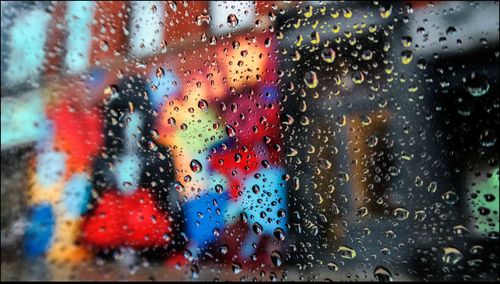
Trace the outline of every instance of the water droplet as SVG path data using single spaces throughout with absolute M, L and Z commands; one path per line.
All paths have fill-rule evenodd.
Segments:
M 252 226 L 252 228 L 255 234 L 259 235 L 263 232 L 263 228 L 262 225 L 257 222 L 255 222 Z
M 199 26 L 201 26 L 204 21 L 206 23 L 209 24 L 211 20 L 211 16 L 207 14 L 201 14 L 196 17 L 196 24 Z
M 405 50 L 401 52 L 401 60 L 403 64 L 408 64 L 412 61 L 413 57 L 413 55 L 412 51 L 408 50 Z
M 192 261 L 193 259 L 193 257 L 191 251 L 187 250 L 185 250 L 183 254 L 184 258 L 189 261 Z
M 295 149 L 291 147 L 287 148 L 287 150 L 286 155 L 290 157 L 293 157 L 297 155 L 298 153 L 299 152 Z
M 355 71 L 352 76 L 352 80 L 355 84 L 359 84 L 363 83 L 364 79 L 364 74 L 360 71 Z
M 401 40 L 402 43 L 404 47 L 410 47 L 412 43 L 412 37 L 408 36 L 403 36 Z
M 414 182 L 415 186 L 420 187 L 422 187 L 423 183 L 424 183 L 421 177 L 419 176 L 416 177 Z
M 473 245 L 469 250 L 471 254 L 475 254 L 476 255 L 482 253 L 482 252 L 484 249 L 484 247 L 480 245 Z
M 176 122 L 175 118 L 171 117 L 170 116 L 167 120 L 168 125 L 173 126 L 177 125 L 176 124 Z
M 193 159 L 190 164 L 190 167 L 193 172 L 198 173 L 202 171 L 202 166 L 200 162 L 198 160 L 194 159 Z
M 366 142 L 367 146 L 371 148 L 375 147 L 378 143 L 378 139 L 377 136 L 373 135 L 370 135 L 366 140 Z
M 459 201 L 459 197 L 457 193 L 453 191 L 446 191 L 442 196 L 443 200 L 448 204 L 452 205 Z
M 426 212 L 423 210 L 419 210 L 415 212 L 415 220 L 419 221 L 420 222 L 424 221 L 426 218 Z
M 229 137 L 233 137 L 236 136 L 236 131 L 232 126 L 228 125 L 226 127 L 226 133 Z
M 275 266 L 280 267 L 283 263 L 283 261 L 281 253 L 275 250 L 271 254 L 271 258 L 272 262 Z
M 399 207 L 401 208 L 396 208 L 393 213 L 397 220 L 401 221 L 406 220 L 409 216 L 410 215 L 409 211 L 404 208 Z
M 198 103 L 198 106 L 201 110 L 206 111 L 208 110 L 208 104 L 206 100 L 202 99 L 200 99 Z
M 488 93 L 490 86 L 488 81 L 487 78 L 481 75 L 474 73 L 472 73 L 470 77 L 471 78 L 467 78 L 466 83 L 466 89 L 468 93 L 475 97 L 480 97 Z
M 252 186 L 252 191 L 254 194 L 258 194 L 260 191 L 260 187 L 256 184 Z
M 359 207 L 356 213 L 356 215 L 360 217 L 364 217 L 364 216 L 368 215 L 368 208 L 366 207 L 361 207 L 360 209 Z
M 331 162 L 325 159 L 320 158 L 318 161 L 319 167 L 323 169 L 327 169 L 331 168 Z
M 372 59 L 373 57 L 373 52 L 370 50 L 364 50 L 361 56 L 362 59 L 366 61 L 368 61 Z
M 342 116 L 337 116 L 336 121 L 337 126 L 342 127 L 346 125 L 346 116 L 344 115 L 340 115 Z
M 481 133 L 479 138 L 480 144 L 484 147 L 491 147 L 495 144 L 497 139 L 496 134 L 496 132 L 490 129 L 486 129 Z
M 285 232 L 280 228 L 276 228 L 273 233 L 274 237 L 279 240 L 282 241 L 286 240 L 285 239 Z
M 453 231 L 455 235 L 462 237 L 467 236 L 469 233 L 469 231 L 465 226 L 461 225 L 457 225 L 453 227 Z
M 432 182 L 428 185 L 427 190 L 428 192 L 435 193 L 437 190 L 437 183 L 434 181 Z
M 109 46 L 107 42 L 103 40 L 101 42 L 100 40 L 99 46 L 101 50 L 105 52 L 109 50 Z
M 227 18 L 227 22 L 229 27 L 234 28 L 236 28 L 239 23 L 239 21 L 236 15 L 234 14 L 229 14 Z
M 238 274 L 242 272 L 242 268 L 240 264 L 236 263 L 233 263 L 232 265 L 232 269 L 233 273 Z
M 331 262 L 327 264 L 327 268 L 331 271 L 335 271 L 334 272 L 339 270 L 339 269 L 338 265 L 332 262 Z
M 177 10 L 177 5 L 176 1 L 168 1 L 168 3 L 171 10 L 172 8 L 172 11 L 176 12 Z
M 447 247 L 443 248 L 443 252 L 444 251 L 442 259 L 445 263 L 450 264 L 457 264 L 463 257 L 462 253 L 457 249 L 453 247 Z
M 340 246 L 337 252 L 339 252 L 339 253 L 342 258 L 351 259 L 355 258 L 356 257 L 356 253 L 355 250 L 347 246 Z
M 385 19 L 389 17 L 392 13 L 392 5 L 384 5 L 379 8 L 380 16 Z
M 318 81 L 316 73 L 313 71 L 309 71 L 305 73 L 304 77 L 304 81 L 305 83 L 308 88 L 316 88 L 318 84 Z
M 224 190 L 222 185 L 218 184 L 216 185 L 215 186 L 215 191 L 219 194 L 221 194 L 223 191 Z
M 451 26 L 447 28 L 446 31 L 446 35 L 451 36 L 455 35 L 457 31 L 455 27 Z
M 310 36 L 311 40 L 311 43 L 314 44 L 318 44 L 320 41 L 320 36 L 319 32 L 315 31 L 313 32 L 312 32 Z
M 228 253 L 229 249 L 229 246 L 225 245 L 219 247 L 219 252 L 224 255 Z
M 367 126 L 371 124 L 372 123 L 372 119 L 367 115 L 366 114 L 362 114 L 361 116 L 360 114 L 360 119 L 363 126 Z
M 425 70 L 427 66 L 427 63 L 425 59 L 419 59 L 417 62 L 417 67 L 422 70 Z
M 382 266 L 377 266 L 374 270 L 374 277 L 380 282 L 392 282 L 393 280 L 393 278 L 391 273 L 389 270 Z
M 485 194 L 484 197 L 487 202 L 492 202 L 496 199 L 495 195 L 488 193 L 489 194 Z
M 159 79 L 164 77 L 165 73 L 164 69 L 162 67 L 158 67 L 156 71 L 156 77 L 159 78 Z

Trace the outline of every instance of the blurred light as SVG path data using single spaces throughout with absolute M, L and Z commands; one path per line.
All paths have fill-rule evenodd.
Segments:
M 3 98 L 1 102 L 1 150 L 18 145 L 33 142 L 42 138 L 50 130 L 44 112 L 44 105 L 37 91 L 32 91 L 19 98 Z
M 498 175 L 494 174 L 490 178 L 485 178 L 484 176 L 480 177 L 473 175 L 469 178 L 468 184 L 474 184 L 479 196 L 470 200 L 469 203 L 475 226 L 474 227 L 474 231 L 479 234 L 488 234 L 494 232 L 498 233 L 500 228 L 498 216 L 498 210 L 500 202 L 499 189 L 499 180 Z M 480 212 L 485 209 L 491 212 L 488 214 L 482 215 Z M 494 200 L 486 200 L 487 195 L 493 196 Z M 491 172 L 498 173 L 499 169 L 498 167 Z M 480 172 L 488 172 L 487 168 Z
M 131 52 L 133 56 L 141 57 L 158 51 L 160 47 L 160 44 L 163 40 L 163 32 L 159 25 L 164 19 L 164 4 L 160 1 L 132 1 L 132 12 L 129 29 L 130 29 L 130 40 Z
M 86 173 L 77 173 L 72 176 L 65 186 L 63 200 L 65 207 L 65 215 L 72 219 L 76 219 L 80 217 L 86 211 L 89 200 L 91 195 L 92 185 L 88 176 Z
M 235 32 L 253 26 L 255 18 L 255 2 L 251 1 L 241 1 L 237 2 L 227 1 L 210 1 L 210 15 L 212 19 L 211 24 L 211 29 L 214 34 L 219 35 L 224 34 L 230 32 Z M 238 21 L 237 25 L 233 29 L 228 23 L 228 17 L 230 14 L 234 14 Z
M 66 15 L 67 26 L 67 30 L 69 34 L 67 39 L 65 63 L 69 70 L 69 72 L 73 74 L 82 72 L 89 66 L 89 55 L 92 38 L 90 25 L 92 24 L 93 12 L 95 2 L 83 1 L 81 2 L 68 2 L 68 11 Z
M 447 52 L 454 53 L 463 50 L 477 48 L 481 46 L 480 37 L 492 42 L 498 42 L 499 37 L 498 26 L 498 9 L 492 9 L 490 5 L 484 5 L 480 2 L 474 5 L 468 2 L 448 2 L 444 1 L 438 3 L 439 7 L 430 7 L 416 10 L 409 27 L 410 35 L 413 39 L 413 46 L 419 46 L 419 51 L 426 55 L 430 55 L 444 51 L 442 47 L 447 46 Z M 448 28 L 453 28 L 457 32 L 449 33 Z M 444 44 L 437 41 L 441 38 L 446 39 Z M 419 28 L 424 28 L 424 32 L 418 33 Z M 429 28 L 429 23 L 432 23 L 433 28 Z M 451 9 L 455 10 L 452 12 L 445 12 Z M 436 12 L 438 8 L 442 12 Z M 460 40 L 461 44 L 456 42 Z
M 54 213 L 50 204 L 43 203 L 31 209 L 30 224 L 29 224 L 25 235 L 25 239 L 24 248 L 28 256 L 34 257 L 39 256 L 43 254 L 48 250 L 51 243 L 55 224 L 55 218 Z
M 9 48 L 10 53 L 8 57 L 5 74 L 6 80 L 5 84 L 14 85 L 22 83 L 27 80 L 30 81 L 36 81 L 42 71 L 45 57 L 44 47 L 46 40 L 48 24 L 50 19 L 50 15 L 42 10 L 33 10 L 19 16 L 10 30 L 10 34 L 9 38 L 10 42 Z

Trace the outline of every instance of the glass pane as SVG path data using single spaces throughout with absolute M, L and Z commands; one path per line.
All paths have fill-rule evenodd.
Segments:
M 499 152 L 500 99 L 498 95 L 499 27 L 499 1 L 454 2 L 330 1 L 78 1 L 1 1 L 1 280 L 106 280 L 359 281 L 443 281 L 498 280 L 499 194 Z

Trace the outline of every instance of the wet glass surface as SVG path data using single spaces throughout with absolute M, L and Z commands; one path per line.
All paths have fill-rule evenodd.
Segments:
M 362 281 L 498 281 L 498 234 L 500 98 L 498 94 L 499 28 L 499 3 L 487 1 L 466 2 L 250 1 L 231 2 L 165 1 L 64 2 L 1 1 L 1 279 L 6 280 L 105 280 Z

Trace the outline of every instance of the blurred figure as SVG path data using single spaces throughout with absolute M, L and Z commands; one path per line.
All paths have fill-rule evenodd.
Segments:
M 88 214 L 84 224 L 82 238 L 85 244 L 89 245 L 95 250 L 100 252 L 128 247 L 144 252 L 151 251 L 162 253 L 172 244 L 173 234 L 179 231 L 180 227 L 174 228 L 169 210 L 174 206 L 169 203 L 171 196 L 169 186 L 172 180 L 173 168 L 166 150 L 153 142 L 153 137 L 157 135 L 152 127 L 153 123 L 153 112 L 151 104 L 144 92 L 145 82 L 134 76 L 130 81 L 124 81 L 118 86 L 111 86 L 110 96 L 106 99 L 104 109 L 104 132 L 106 136 L 101 154 L 95 162 L 93 178 L 97 196 L 94 200 L 93 210 Z

